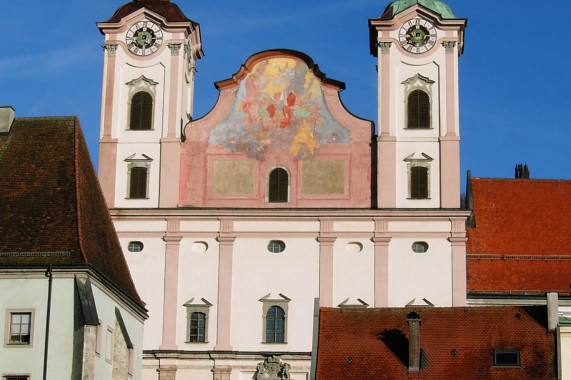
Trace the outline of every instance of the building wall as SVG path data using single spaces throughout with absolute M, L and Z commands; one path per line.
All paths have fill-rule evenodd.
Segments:
M 220 217 L 206 216 L 210 211 L 179 210 L 174 217 L 144 210 L 128 212 L 124 210 L 115 215 L 118 234 L 134 279 L 143 298 L 149 300 L 148 307 L 152 311 L 145 330 L 145 349 L 152 351 L 163 344 L 163 321 L 165 310 L 165 281 L 174 281 L 177 285 L 174 315 L 176 349 L 190 351 L 215 351 L 218 338 L 220 279 L 228 274 L 220 265 L 221 246 L 217 238 L 223 234 L 233 237 L 230 300 L 230 342 L 232 350 L 244 352 L 270 351 L 311 352 L 313 302 L 324 288 L 331 288 L 333 306 L 379 306 L 375 292 L 386 293 L 387 306 L 404 306 L 410 303 L 427 305 L 426 301 L 438 306 L 452 306 L 453 257 L 451 244 L 452 226 L 448 211 L 437 215 L 412 215 L 389 218 L 382 236 L 389 237 L 386 275 L 375 271 L 375 244 L 372 240 L 376 233 L 375 212 L 357 218 L 351 211 L 329 218 L 306 215 L 287 217 L 270 212 L 262 214 L 255 211 L 240 214 L 228 209 L 231 228 L 224 228 Z M 287 344 L 263 344 L 263 299 L 282 301 L 288 299 Z M 187 343 L 187 310 L 184 304 L 199 304 L 210 303 L 208 310 L 208 337 L 206 343 Z M 176 256 L 178 263 L 174 272 L 165 273 L 165 237 L 176 236 L 180 239 Z M 319 239 L 324 234 L 333 238 L 331 271 L 323 265 Z M 282 253 L 270 253 L 266 247 L 271 240 L 282 240 L 286 247 Z M 426 242 L 430 248 L 424 253 L 413 253 L 412 244 L 419 241 Z M 128 247 L 130 241 L 140 241 L 145 245 L 142 252 L 129 252 Z M 176 225 L 178 229 L 165 231 L 166 226 Z M 140 220 L 131 226 L 125 219 Z M 324 233 L 324 225 L 332 226 Z
M 31 271 L 0 275 L 0 321 L 2 328 L 0 335 L 2 342 L 0 349 L 0 375 L 15 374 L 28 374 L 31 379 L 42 378 L 43 372 L 48 291 L 48 280 L 43 271 Z M 72 373 L 77 374 L 82 373 L 81 368 L 74 368 L 74 308 L 76 295 L 74 273 L 53 272 L 49 337 L 47 378 L 72 378 Z M 96 285 L 92 287 L 98 314 L 103 330 L 107 326 L 115 326 L 115 306 L 120 309 L 134 347 L 135 370 L 132 379 L 141 379 L 142 336 L 143 323 L 142 316 L 136 316 L 114 295 L 97 281 L 93 281 Z M 33 329 L 32 345 L 27 346 L 13 346 L 4 344 L 7 327 L 7 313 L 9 309 L 33 310 L 34 314 L 32 323 Z M 101 352 L 96 351 L 94 356 L 90 354 L 92 361 L 85 361 L 89 368 L 84 368 L 83 374 L 93 373 L 95 379 L 111 378 L 112 364 L 105 359 L 105 348 L 107 336 L 102 333 Z M 88 331 L 84 339 L 89 342 L 89 336 L 92 332 Z M 93 344 L 84 344 L 90 349 L 96 349 Z M 81 359 L 76 365 L 83 366 Z

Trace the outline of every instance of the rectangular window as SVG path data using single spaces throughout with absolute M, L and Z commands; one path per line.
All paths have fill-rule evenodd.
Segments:
M 8 310 L 7 319 L 7 331 L 5 343 L 8 345 L 23 345 L 29 346 L 32 342 L 32 333 L 33 311 Z
M 494 366 L 521 366 L 520 359 L 520 353 L 519 349 L 499 349 L 494 351 Z
M 107 327 L 106 333 L 105 350 L 105 360 L 111 363 L 112 359 L 113 337 L 113 330 L 111 327 Z
M 29 376 L 25 375 L 8 375 L 3 377 L 4 380 L 28 380 L 29 378 Z

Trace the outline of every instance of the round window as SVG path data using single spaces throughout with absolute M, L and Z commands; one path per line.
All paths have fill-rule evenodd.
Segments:
M 285 244 L 283 241 L 279 240 L 271 240 L 268 244 L 267 248 L 269 252 L 274 253 L 279 253 L 284 251 L 285 249 Z
M 418 253 L 423 253 L 427 252 L 428 248 L 428 244 L 425 242 L 418 241 L 413 243 L 412 248 L 413 252 Z
M 131 252 L 140 252 L 143 250 L 144 246 L 142 242 L 138 241 L 132 241 L 128 243 L 128 251 Z

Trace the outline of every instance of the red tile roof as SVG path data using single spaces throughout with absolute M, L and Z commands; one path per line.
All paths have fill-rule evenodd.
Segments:
M 77 117 L 42 117 L 38 118 L 16 118 L 9 134 L 0 136 L 0 237 L 0 265 L 44 265 L 48 264 L 68 266 L 89 264 L 110 280 L 140 306 L 144 306 L 135 288 L 101 191 Z
M 493 179 L 475 178 L 471 180 L 474 208 L 475 228 L 467 228 L 468 241 L 467 246 L 467 286 L 469 292 L 543 292 L 553 290 L 565 293 L 570 291 L 571 279 L 571 240 L 569 216 L 571 212 L 571 181 L 561 180 Z
M 557 378 L 555 336 L 553 332 L 546 332 L 545 322 L 546 316 L 546 307 L 491 307 L 415 308 L 420 317 L 421 368 L 419 372 L 408 372 L 408 336 L 407 314 L 414 310 L 409 308 L 357 309 L 322 308 L 320 316 L 316 379 L 503 379 L 552 379 Z M 493 366 L 493 349 L 520 349 L 521 367 L 502 368 Z

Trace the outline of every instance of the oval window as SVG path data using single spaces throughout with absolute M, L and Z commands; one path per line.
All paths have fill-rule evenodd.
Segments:
M 269 252 L 274 253 L 280 253 L 284 251 L 285 249 L 285 244 L 283 241 L 279 240 L 271 240 L 268 244 L 267 248 Z
M 428 248 L 428 244 L 426 242 L 422 242 L 418 241 L 413 243 L 412 248 L 413 252 L 418 253 L 423 253 L 427 252 Z
M 363 248 L 363 245 L 359 242 L 351 242 L 346 245 L 345 249 L 350 253 L 356 254 L 361 252 Z
M 128 251 L 131 252 L 140 252 L 143 250 L 144 246 L 142 242 L 138 241 L 132 241 L 128 243 Z
M 202 241 L 197 241 L 192 244 L 192 251 L 196 253 L 203 253 L 207 251 L 208 249 L 208 245 L 206 242 Z

